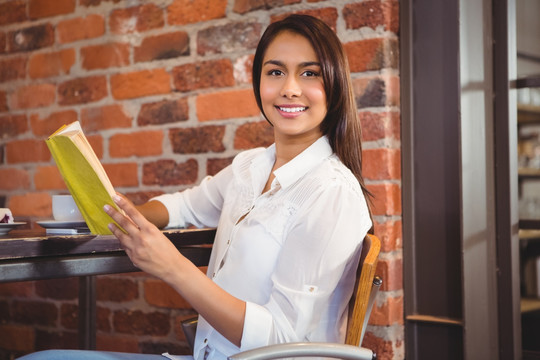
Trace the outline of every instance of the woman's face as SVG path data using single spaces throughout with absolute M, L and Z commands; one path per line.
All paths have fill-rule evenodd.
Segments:
M 327 113 L 326 98 L 320 64 L 315 52 L 309 41 L 302 36 L 291 32 L 282 32 L 271 42 L 266 51 L 263 60 L 260 85 L 260 95 L 263 109 L 265 114 L 274 127 L 276 141 L 285 140 L 301 140 L 314 141 L 322 135 L 320 125 Z

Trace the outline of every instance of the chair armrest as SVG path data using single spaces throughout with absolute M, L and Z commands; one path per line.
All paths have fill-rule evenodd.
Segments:
M 266 346 L 251 350 L 245 351 L 229 357 L 230 360 L 267 360 L 294 357 L 311 357 L 316 356 L 355 360 L 371 360 L 376 359 L 376 354 L 371 350 L 350 345 L 334 343 L 320 343 L 303 342 L 299 343 L 289 343 L 272 345 Z

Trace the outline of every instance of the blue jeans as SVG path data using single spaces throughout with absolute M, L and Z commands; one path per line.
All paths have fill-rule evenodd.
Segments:
M 25 355 L 17 360 L 166 360 L 167 358 L 161 355 L 127 353 L 113 352 L 82 350 L 45 350 Z M 186 359 L 186 360 L 194 358 L 191 356 L 179 356 L 178 358 Z

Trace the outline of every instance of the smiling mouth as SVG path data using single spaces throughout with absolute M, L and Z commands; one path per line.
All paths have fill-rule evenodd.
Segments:
M 296 113 L 305 111 L 308 108 L 306 107 L 283 107 L 277 106 L 275 107 L 281 111 L 288 113 Z

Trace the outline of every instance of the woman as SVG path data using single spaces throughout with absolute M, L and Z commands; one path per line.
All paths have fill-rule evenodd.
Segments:
M 256 51 L 253 68 L 253 87 L 259 108 L 274 130 L 275 142 L 270 148 L 248 150 L 236 156 L 232 164 L 213 177 L 208 177 L 197 187 L 182 192 L 160 196 L 137 208 L 123 197 L 117 195 L 115 202 L 126 212 L 127 218 L 109 207 L 104 209 L 126 232 L 111 224 L 110 228 L 122 244 L 133 263 L 142 270 L 160 278 L 177 290 L 200 314 L 194 351 L 194 359 L 223 359 L 237 352 L 274 343 L 301 341 L 344 342 L 348 301 L 351 296 L 362 240 L 372 225 L 365 197 L 366 192 L 361 174 L 360 125 L 354 100 L 346 57 L 336 34 L 321 21 L 309 16 L 294 15 L 270 25 L 263 35 Z M 207 277 L 178 252 L 157 228 L 166 226 L 175 227 L 189 225 L 218 227 Z M 56 359 L 69 353 L 69 358 L 110 359 L 135 358 L 132 354 L 93 352 L 47 351 L 30 355 L 28 359 Z M 156 355 L 137 355 L 149 360 Z

